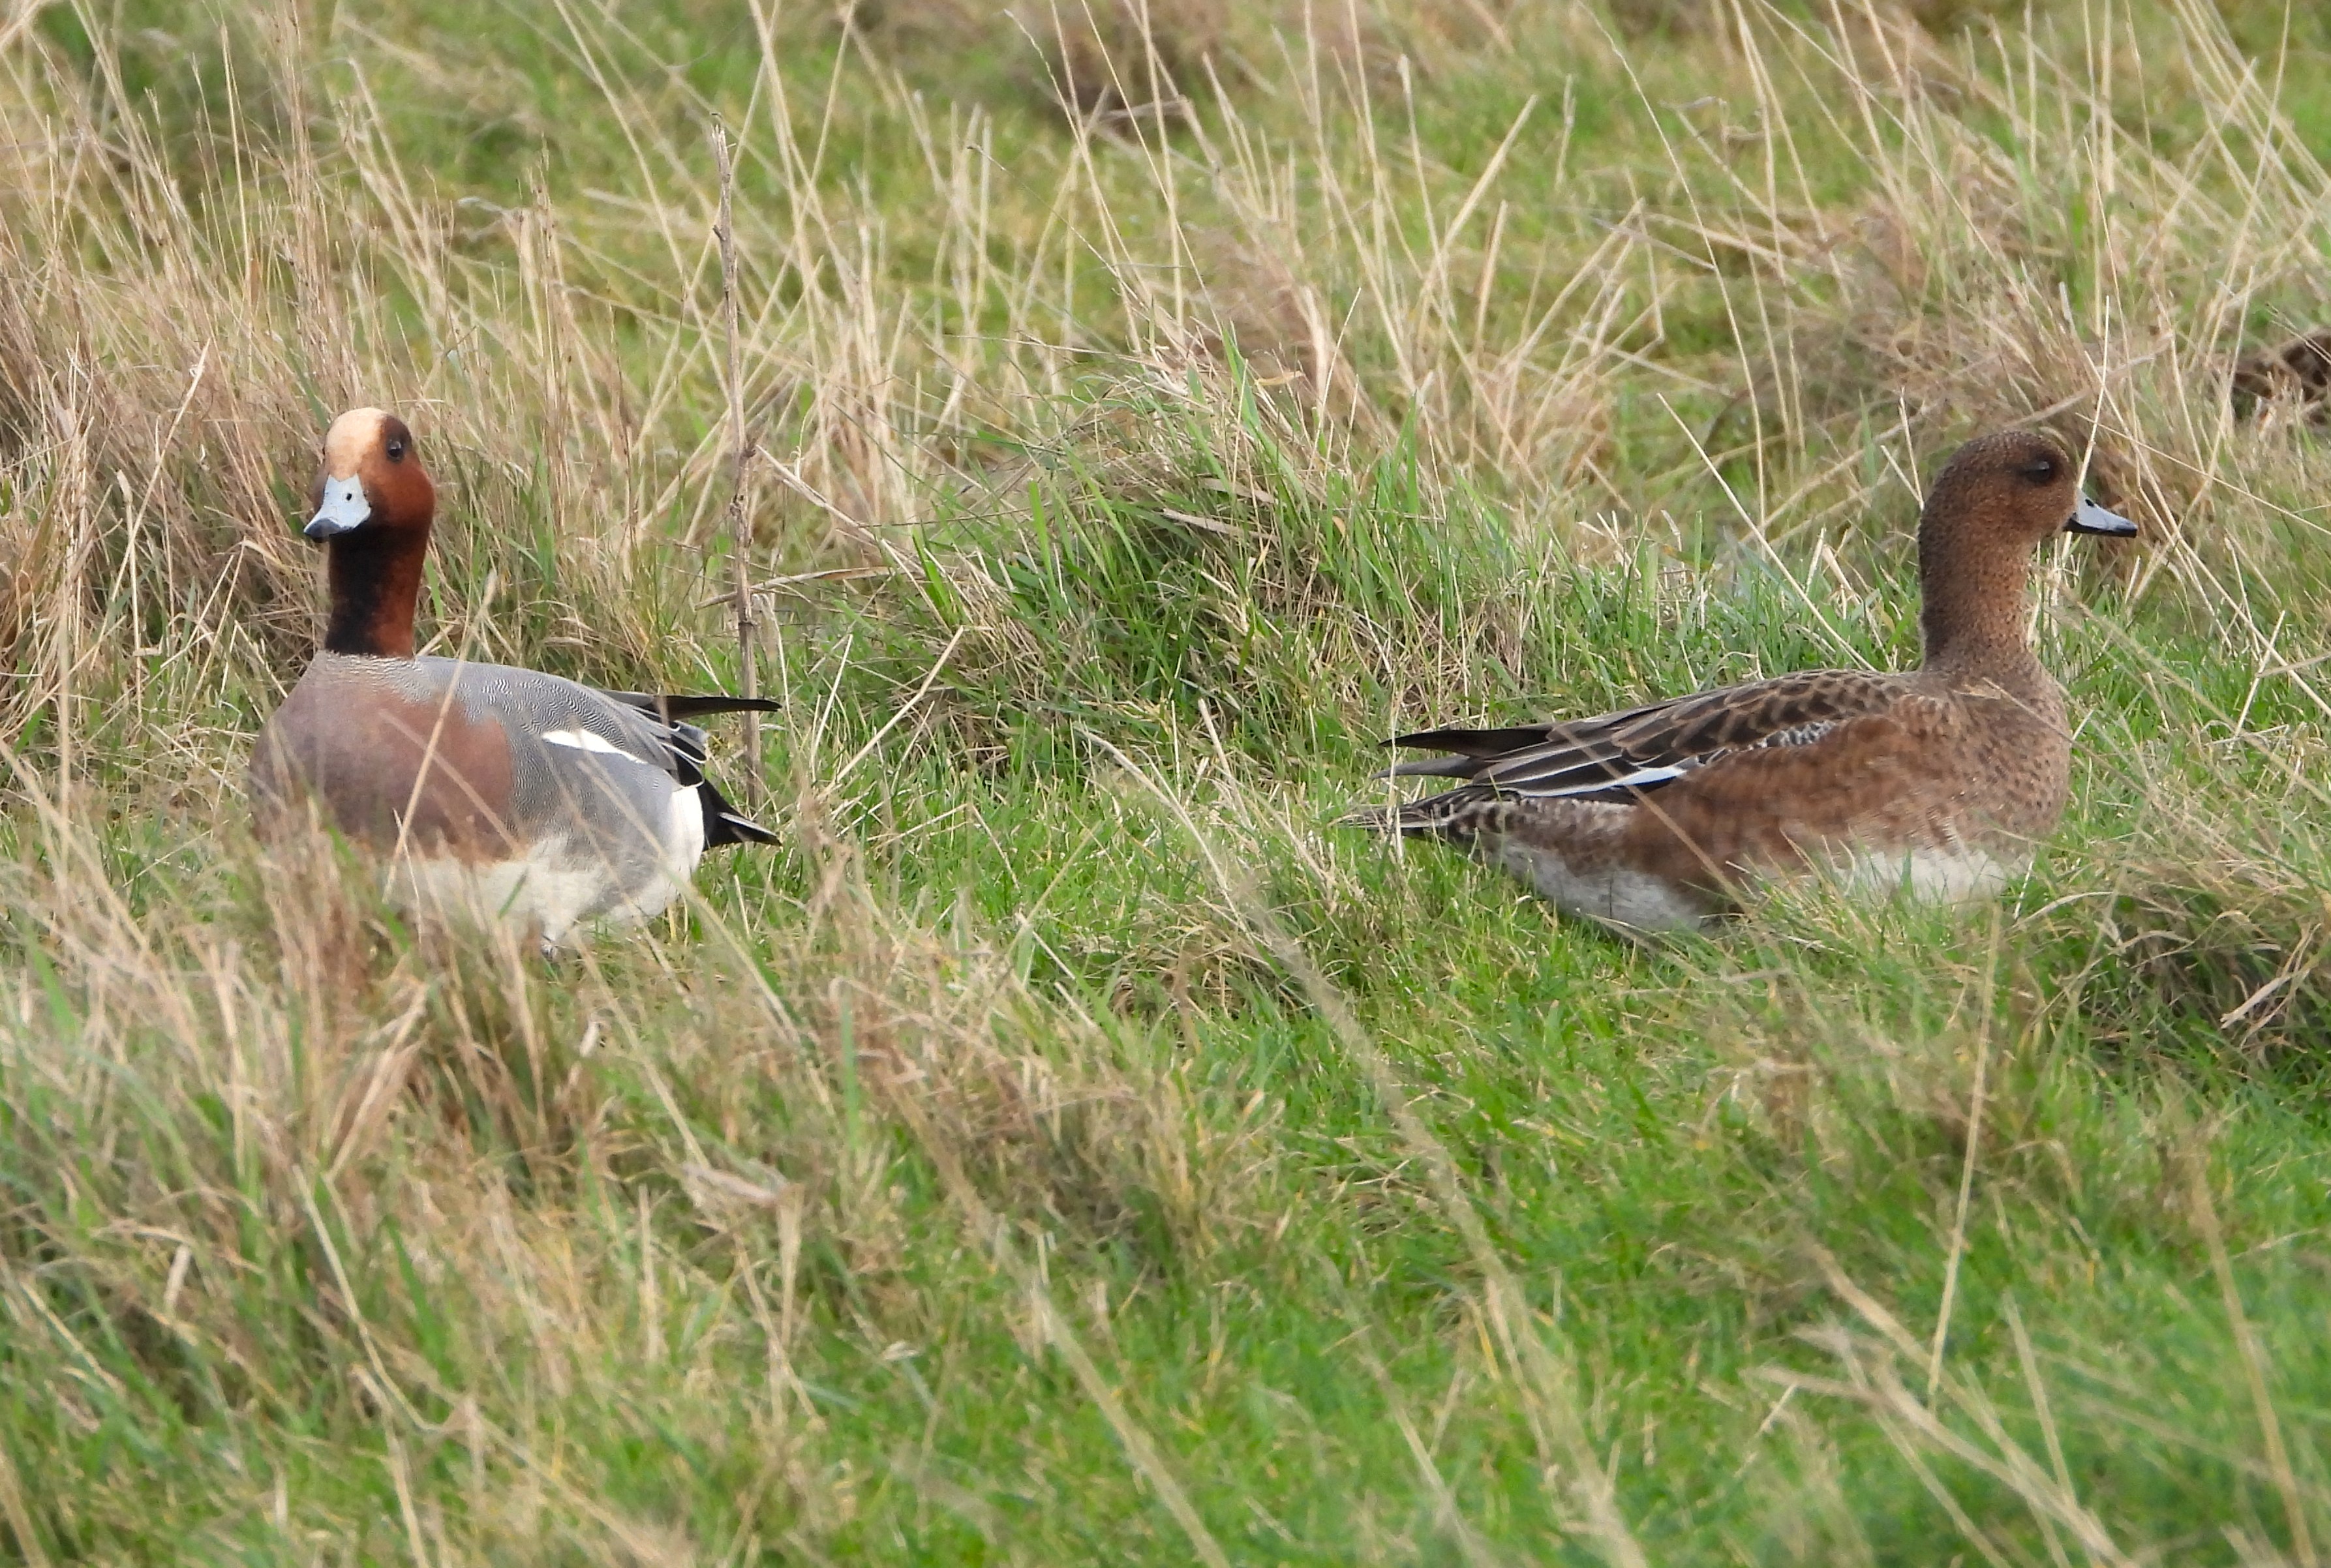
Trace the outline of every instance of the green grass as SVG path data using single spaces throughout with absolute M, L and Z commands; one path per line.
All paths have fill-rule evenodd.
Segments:
M 1151 0 L 1188 109 L 1076 119 L 1042 85 L 1090 42 L 1037 47 L 969 0 L 773 15 L 697 5 L 444 7 L 48 9 L 0 46 L 0 1553 L 22 1562 L 2292 1563 L 2331 1548 L 2331 1131 L 2320 1056 L 2331 1029 L 2323 438 L 2290 409 L 2234 425 L 2223 378 L 2240 347 L 2317 321 L 2331 272 L 2323 19 L 2267 5 L 1818 7 L 1369 6 L 1356 16 Z M 1798 890 L 1701 938 L 1641 946 L 1556 915 L 1479 866 L 1336 827 L 1403 726 L 1586 710 L 1801 666 L 1915 660 L 1917 484 L 1967 433 L 2033 416 L 2098 449 L 2093 477 L 2147 537 L 2043 557 L 2038 638 L 2080 723 L 2072 810 L 2031 879 L 1972 912 L 1861 908 Z M 733 683 L 740 653 L 716 597 L 740 547 L 767 591 L 766 816 L 784 844 L 715 860 L 684 911 L 546 966 L 518 937 L 414 927 L 341 847 L 252 843 L 239 789 L 249 738 L 312 644 L 319 584 L 292 526 L 323 420 L 376 400 L 412 418 L 444 499 L 423 629 L 438 644 L 628 687 Z M 730 539 L 710 116 L 737 134 L 744 404 L 763 451 Z M 1137 101 L 1146 70 L 1122 28 L 1108 34 Z

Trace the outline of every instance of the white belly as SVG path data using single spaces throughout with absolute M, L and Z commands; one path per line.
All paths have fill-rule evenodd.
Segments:
M 1955 905 L 1994 898 L 2023 868 L 1956 839 L 1947 844 L 1892 851 L 1860 851 L 1842 859 L 1838 870 L 1840 884 L 1850 895 L 1880 900 L 1901 895 L 1916 902 Z
M 695 786 L 671 791 L 666 822 L 660 825 L 661 862 L 627 879 L 609 860 L 567 836 L 544 838 L 526 855 L 499 861 L 474 863 L 448 859 L 404 857 L 391 875 L 390 896 L 403 905 L 436 917 L 505 921 L 538 928 L 545 943 L 556 946 L 580 922 L 596 919 L 622 925 L 643 921 L 667 908 L 688 882 L 703 853 L 705 834 L 700 800 Z
M 1701 902 L 1661 879 L 1635 870 L 1615 868 L 1582 873 L 1557 853 L 1507 839 L 1489 851 L 1491 861 L 1522 879 L 1563 911 L 1647 931 L 1690 929 L 1700 926 L 1706 912 Z
M 1700 927 L 1707 915 L 1706 906 L 1692 893 L 1644 872 L 1616 867 L 1583 871 L 1557 852 L 1508 839 L 1483 845 L 1490 862 L 1515 875 L 1564 911 L 1647 931 L 1679 930 Z M 1840 854 L 1827 867 L 1838 889 L 1851 897 L 1879 901 L 1899 896 L 1922 903 L 1963 904 L 1993 898 L 2024 867 L 1955 839 L 1947 844 L 1889 851 L 1864 850 Z

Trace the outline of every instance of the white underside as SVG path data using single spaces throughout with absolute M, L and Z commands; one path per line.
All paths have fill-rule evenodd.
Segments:
M 1952 905 L 1986 900 L 1998 895 L 2021 870 L 1976 847 L 1957 841 L 1946 845 L 1891 851 L 1861 851 L 1840 860 L 1836 874 L 1841 889 L 1852 896 L 1878 899 L 1901 896 L 1917 902 Z
M 1500 843 L 1493 852 L 1494 862 L 1526 881 L 1541 896 L 1566 912 L 1644 930 L 1671 930 L 1697 927 L 1704 917 L 1704 905 L 1660 879 L 1633 870 L 1617 870 L 1581 875 L 1557 854 L 1508 842 Z
M 1647 931 L 1675 930 L 1698 927 L 1705 917 L 1705 904 L 1661 879 L 1622 869 L 1581 875 L 1560 855 L 1508 841 L 1491 851 L 1492 862 L 1515 875 L 1564 911 Z M 1832 866 L 1834 884 L 1849 897 L 1876 902 L 1901 896 L 1916 902 L 1953 905 L 1985 900 L 1997 896 L 2021 870 L 1978 848 L 1955 842 L 1947 846 L 1893 851 L 1863 851 L 1841 857 Z
M 633 887 L 620 886 L 616 868 L 566 835 L 541 839 L 527 856 L 476 865 L 446 859 L 404 858 L 392 878 L 390 894 L 406 906 L 435 916 L 503 920 L 538 929 L 545 944 L 555 946 L 586 917 L 618 925 L 641 922 L 668 908 L 692 875 L 705 847 L 705 830 L 698 786 L 673 789 L 661 832 L 662 865 Z
M 662 837 L 670 889 L 657 907 L 668 903 L 691 877 L 707 847 L 704 811 L 699 784 L 674 789 L 667 803 L 668 815 Z

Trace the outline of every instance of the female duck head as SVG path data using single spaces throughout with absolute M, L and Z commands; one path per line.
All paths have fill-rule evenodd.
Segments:
M 2037 431 L 2009 431 L 1970 441 L 1955 453 L 1929 489 L 1917 536 L 1927 660 L 1970 659 L 1987 662 L 2031 658 L 2023 639 L 2023 592 L 2031 553 L 2038 542 L 2060 531 L 2121 537 L 2135 536 L 2137 525 L 2084 498 L 2078 467 L 2056 440 Z

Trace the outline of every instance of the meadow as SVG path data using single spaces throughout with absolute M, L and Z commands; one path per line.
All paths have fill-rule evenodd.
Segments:
M 2331 435 L 2297 399 L 2230 396 L 2237 356 L 2331 320 L 2331 16 L 2270 0 L 1107 0 L 1002 8 L 981 0 L 24 3 L 0 13 L 0 1554 L 15 1563 L 2317 1563 L 2331 1550 Z M 1790 891 L 1700 937 L 1647 943 L 1568 920 L 1457 854 L 1338 828 L 1402 728 L 1583 712 L 1805 665 L 1903 666 L 1917 657 L 1912 534 L 1922 482 L 1967 435 L 2029 421 L 2058 430 L 2141 539 L 2050 546 L 2034 576 L 2033 632 L 2076 716 L 2073 806 L 2033 871 L 1994 904 L 1949 913 Z M 411 421 L 442 497 L 421 631 L 429 646 L 636 689 L 736 689 L 748 674 L 785 712 L 718 730 L 716 770 L 785 840 L 709 862 L 685 909 L 547 965 L 528 944 L 414 927 L 342 845 L 252 841 L 242 769 L 320 629 L 320 560 L 296 533 L 324 423 L 367 402 Z

